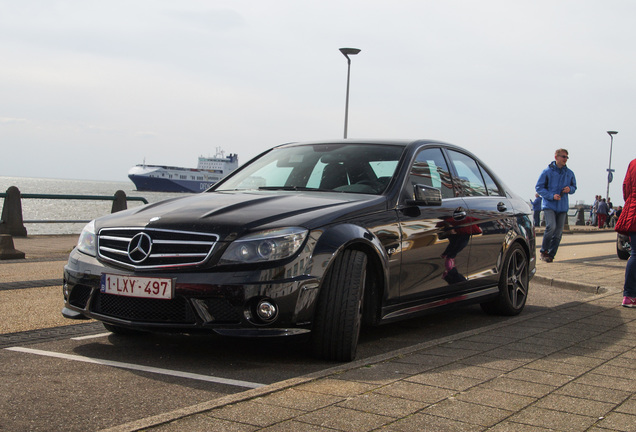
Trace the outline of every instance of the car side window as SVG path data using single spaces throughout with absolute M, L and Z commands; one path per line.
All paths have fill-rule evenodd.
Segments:
M 450 150 L 448 152 L 453 166 L 457 174 L 456 182 L 460 187 L 463 196 L 487 196 L 487 191 L 486 186 L 476 161 L 472 158 L 465 154 Z
M 501 190 L 497 184 L 487 171 L 486 171 L 482 165 L 479 165 L 481 172 L 486 184 L 487 191 L 489 196 L 502 196 L 504 195 Z
M 451 177 L 446 161 L 440 148 L 427 148 L 422 150 L 417 154 L 412 166 L 409 174 L 410 186 L 410 192 L 412 193 L 414 185 L 420 184 L 437 188 L 441 190 L 443 198 L 453 198 L 454 195 Z

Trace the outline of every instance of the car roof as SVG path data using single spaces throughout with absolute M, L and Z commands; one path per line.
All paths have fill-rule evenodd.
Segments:
M 411 145 L 432 144 L 454 147 L 458 147 L 457 146 L 447 143 L 435 140 L 427 139 L 327 139 L 325 140 L 318 140 L 306 141 L 290 142 L 282 144 L 277 147 L 292 145 L 308 145 L 331 144 L 359 144 L 382 145 L 394 145 L 406 147 Z
M 428 139 L 374 139 L 334 139 L 290 142 L 273 147 L 278 148 L 289 146 L 320 145 L 329 144 L 354 144 L 377 145 L 386 145 L 401 146 L 406 148 L 411 147 L 419 147 L 423 145 L 428 145 L 441 146 L 461 151 L 475 157 L 470 151 L 460 146 L 436 140 Z

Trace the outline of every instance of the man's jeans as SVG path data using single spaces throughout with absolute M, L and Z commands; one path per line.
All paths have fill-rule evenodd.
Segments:
M 546 228 L 543 237 L 541 252 L 546 253 L 551 257 L 554 258 L 557 252 L 561 239 L 565 222 L 567 217 L 567 212 L 556 212 L 550 209 L 543 209 Z

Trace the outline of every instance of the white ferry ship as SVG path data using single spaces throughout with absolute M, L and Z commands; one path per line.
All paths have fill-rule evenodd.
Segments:
M 199 157 L 197 168 L 189 168 L 159 165 L 138 164 L 129 170 L 128 176 L 135 185 L 138 191 L 175 192 L 202 192 L 226 176 L 238 167 L 238 154 L 230 154 L 225 158 L 223 151 L 218 151 L 214 157 Z

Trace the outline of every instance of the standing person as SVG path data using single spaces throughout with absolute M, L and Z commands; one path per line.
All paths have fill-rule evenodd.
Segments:
M 602 198 L 598 205 L 597 213 L 598 221 L 598 228 L 603 229 L 605 226 L 609 211 L 609 208 L 606 202 L 606 198 Z
M 590 216 L 591 222 L 590 220 L 590 225 L 594 226 L 597 225 L 597 211 L 599 203 L 600 197 L 599 195 L 596 195 L 590 211 Z
M 533 211 L 534 223 L 535 227 L 536 227 L 540 226 L 540 222 L 541 206 L 542 200 L 541 196 L 537 193 L 535 193 L 535 198 L 533 202 L 532 200 L 532 207 Z
M 564 149 L 556 149 L 554 159 L 547 168 L 543 170 L 535 186 L 536 191 L 542 198 L 542 208 L 546 225 L 541 250 L 540 248 L 541 259 L 549 263 L 553 261 L 559 246 L 569 207 L 569 202 L 568 195 L 576 192 L 576 181 L 574 173 L 566 165 L 569 158 L 568 150 Z
M 636 307 L 636 251 L 634 247 L 636 244 L 636 158 L 630 162 L 623 184 L 623 196 L 625 203 L 615 227 L 615 231 L 621 234 L 628 235 L 632 246 L 630 257 L 627 263 L 625 271 L 625 277 L 622 306 L 632 308 Z
M 622 211 L 622 206 L 618 206 L 615 211 L 612 217 L 613 221 L 613 222 L 612 226 L 615 227 L 616 223 L 618 220 Z

